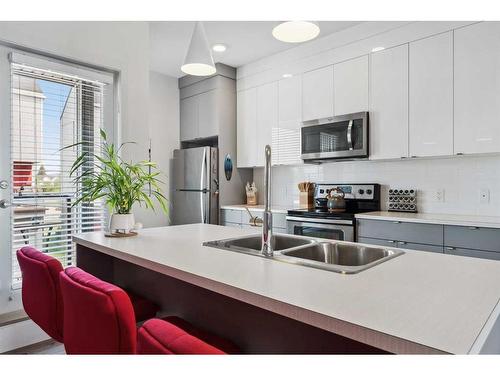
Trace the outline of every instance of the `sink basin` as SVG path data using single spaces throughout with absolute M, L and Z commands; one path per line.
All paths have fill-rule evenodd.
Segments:
M 388 260 L 404 253 L 400 250 L 366 246 L 360 244 L 321 242 L 317 242 L 307 246 L 303 246 L 298 248 L 285 250 L 280 252 L 280 260 L 286 261 L 302 265 L 307 266 L 344 273 L 356 273 Z
M 250 236 L 214 241 L 210 241 L 203 244 L 205 246 L 209 246 L 224 249 L 249 253 L 257 255 L 260 255 L 260 251 L 262 246 L 262 241 L 260 233 Z M 279 234 L 275 234 L 274 237 L 275 243 L 274 250 L 277 251 L 295 248 L 300 246 L 313 244 L 317 241 L 297 236 Z

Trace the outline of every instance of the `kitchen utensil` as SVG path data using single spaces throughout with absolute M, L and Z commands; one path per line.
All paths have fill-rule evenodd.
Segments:
M 331 189 L 327 197 L 328 201 L 327 202 L 327 207 L 330 212 L 343 212 L 346 210 L 345 195 L 344 191 L 337 187 L 333 187 L 335 188 Z

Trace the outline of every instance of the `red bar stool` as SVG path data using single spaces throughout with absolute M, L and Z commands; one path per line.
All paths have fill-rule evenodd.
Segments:
M 61 295 L 59 274 L 63 269 L 61 263 L 55 258 L 43 253 L 32 247 L 26 246 L 17 251 L 16 253 L 22 274 L 22 296 L 23 306 L 28 316 L 50 336 L 56 341 L 63 342 L 63 300 Z M 159 307 L 150 301 L 132 293 L 129 294 L 137 321 L 143 321 L 155 317 Z
M 76 267 L 70 267 L 60 274 L 60 283 L 65 306 L 64 315 L 65 348 L 68 354 L 132 354 L 137 352 L 141 354 L 159 354 L 163 353 L 176 354 L 224 354 L 223 348 L 235 348 L 234 345 L 212 335 L 198 330 L 180 318 L 169 318 L 174 324 L 165 320 L 155 319 L 148 320 L 140 329 L 139 334 L 140 339 L 137 345 L 137 333 L 132 305 L 128 296 L 121 288 L 101 280 Z M 211 343 L 204 342 L 203 338 L 209 338 Z M 141 351 L 136 351 L 138 344 Z M 195 338 L 194 333 L 200 335 Z
M 22 274 L 22 300 L 24 309 L 29 317 L 44 331 L 55 340 L 59 342 L 63 342 L 63 303 L 59 281 L 59 273 L 64 269 L 58 260 L 39 251 L 31 247 L 24 247 L 19 250 L 16 253 Z

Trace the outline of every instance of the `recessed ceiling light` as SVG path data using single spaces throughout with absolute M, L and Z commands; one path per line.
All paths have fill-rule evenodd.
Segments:
M 286 73 L 281 76 L 284 78 L 289 78 L 293 76 L 293 74 L 287 73 Z
M 385 49 L 385 47 L 379 46 L 380 47 L 375 47 L 370 51 L 372 52 L 376 52 L 381 51 Z
M 216 52 L 222 52 L 226 51 L 227 48 L 226 45 L 222 44 L 215 44 L 212 46 L 212 50 Z
M 298 43 L 308 41 L 313 39 L 317 37 L 320 33 L 320 29 L 317 23 L 309 21 L 287 21 L 280 24 L 273 28 L 272 35 L 277 39 L 284 42 L 293 43 Z

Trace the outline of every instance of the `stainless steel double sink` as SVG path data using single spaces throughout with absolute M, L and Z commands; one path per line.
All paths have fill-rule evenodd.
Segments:
M 361 244 L 342 242 L 330 242 L 312 239 L 300 236 L 277 234 L 273 236 L 275 243 L 273 257 L 268 258 L 289 263 L 347 274 L 357 273 L 403 254 L 402 250 L 368 246 Z M 260 251 L 262 245 L 261 234 L 254 234 L 241 237 L 206 242 L 202 245 L 211 247 L 263 257 Z

